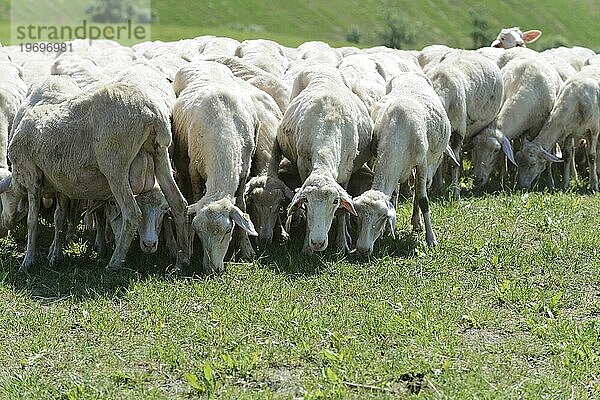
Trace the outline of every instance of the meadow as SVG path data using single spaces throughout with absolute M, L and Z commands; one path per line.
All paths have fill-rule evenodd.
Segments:
M 103 268 L 107 263 L 90 249 L 94 239 L 89 232 L 79 232 L 79 239 L 69 245 L 63 265 L 51 269 L 44 258 L 53 232 L 46 216 L 39 243 L 39 263 L 26 275 L 16 271 L 25 251 L 26 230 L 23 226 L 0 240 L 0 399 L 178 399 L 201 398 L 248 399 L 384 399 L 388 398 L 569 399 L 600 398 L 600 196 L 584 191 L 581 183 L 569 192 L 532 191 L 474 195 L 468 191 L 461 201 L 437 199 L 432 202 L 432 222 L 440 245 L 429 250 L 422 235 L 410 231 L 411 201 L 404 201 L 398 206 L 397 239 L 386 237 L 376 243 L 374 257 L 365 262 L 327 250 L 324 254 L 301 256 L 302 232 L 294 232 L 291 241 L 259 250 L 260 258 L 254 263 L 230 263 L 222 276 L 203 276 L 198 255 L 183 276 L 168 276 L 169 260 L 164 249 L 153 255 L 143 254 L 134 240 L 124 269 L 110 273 Z M 195 3 L 156 0 L 152 3 L 159 21 L 151 27 L 153 40 L 171 40 L 208 34 L 244 39 L 262 37 L 293 47 L 307 40 L 324 40 L 335 46 L 348 45 L 346 34 L 354 28 L 363 35 L 359 46 L 374 46 L 385 7 L 377 0 L 286 1 L 285 8 L 254 0 L 203 1 Z M 487 20 L 494 35 L 499 27 L 519 25 L 526 29 L 543 29 L 546 43 L 559 39 L 600 50 L 599 9 L 594 0 L 551 0 L 530 4 L 513 0 L 490 4 L 481 0 L 419 1 L 401 0 L 387 4 L 415 21 L 416 48 L 435 43 L 470 47 L 471 9 Z M 0 42 L 9 38 L 9 0 L 0 0 Z
M 51 240 L 51 227 L 44 228 L 39 265 L 26 275 L 16 272 L 25 247 L 25 229 L 18 230 L 0 242 L 0 269 L 0 397 L 5 399 L 190 398 L 264 399 L 269 398 L 341 399 L 346 398 L 600 398 L 600 318 L 599 197 L 575 191 L 566 193 L 524 192 L 467 197 L 459 201 L 436 200 L 431 209 L 440 246 L 428 250 L 423 237 L 409 231 L 410 201 L 398 206 L 398 239 L 385 238 L 376 244 L 375 257 L 364 263 L 328 250 L 324 255 L 300 256 L 301 233 L 284 245 L 273 245 L 254 263 L 230 263 L 224 276 L 202 276 L 198 256 L 183 277 L 169 277 L 165 272 L 169 262 L 166 254 L 143 255 L 135 242 L 123 271 L 105 272 L 105 260 L 98 259 L 89 248 L 93 238 L 88 235 L 70 246 L 64 265 L 51 270 L 42 257 Z

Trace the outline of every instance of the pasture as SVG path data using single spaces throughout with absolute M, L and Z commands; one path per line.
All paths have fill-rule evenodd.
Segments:
M 2 241 L 0 257 L 0 366 L 0 397 L 9 399 L 174 398 L 591 398 L 600 396 L 600 339 L 598 335 L 600 308 L 599 239 L 596 233 L 600 220 L 598 196 L 574 191 L 566 193 L 516 193 L 467 197 L 459 201 L 438 200 L 432 205 L 434 225 L 440 244 L 430 251 L 424 243 L 424 237 L 410 233 L 410 203 L 404 200 L 398 207 L 398 239 L 385 238 L 376 244 L 375 257 L 366 263 L 328 251 L 322 256 L 298 256 L 302 239 L 297 236 L 287 245 L 272 245 L 255 263 L 230 263 L 226 273 L 219 277 L 201 276 L 199 256 L 182 278 L 166 276 L 167 254 L 146 255 L 133 245 L 123 271 L 105 272 L 105 260 L 98 260 L 89 249 L 93 238 L 88 235 L 69 247 L 64 265 L 51 270 L 43 259 L 28 275 L 16 272 L 25 247 L 25 229 L 18 230 Z M 47 224 L 42 233 L 41 254 L 50 243 L 51 232 Z

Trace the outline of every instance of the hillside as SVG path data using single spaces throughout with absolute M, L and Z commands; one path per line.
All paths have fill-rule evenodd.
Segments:
M 420 48 L 431 43 L 443 43 L 457 47 L 471 47 L 472 11 L 488 23 L 490 33 L 493 37 L 501 27 L 520 26 L 524 29 L 541 29 L 545 34 L 535 47 L 542 48 L 560 42 L 569 45 L 580 45 L 600 50 L 600 30 L 596 29 L 600 13 L 600 4 L 595 0 L 547 0 L 543 2 L 525 2 L 513 0 L 492 3 L 480 0 L 424 0 L 417 2 L 410 0 L 314 0 L 308 1 L 288 0 L 284 2 L 248 0 L 203 0 L 190 7 L 190 3 L 171 0 L 152 1 L 153 10 L 159 21 L 152 28 L 152 39 L 171 40 L 205 34 L 225 35 L 241 39 L 258 37 L 271 38 L 287 45 L 295 46 L 306 40 L 323 40 L 336 45 L 346 45 L 346 34 L 355 29 L 361 36 L 360 46 L 377 45 L 376 33 L 384 23 L 384 15 L 403 14 L 409 22 L 410 27 L 416 34 L 415 43 L 409 47 Z M 0 38 L 4 42 L 8 40 L 9 0 L 0 0 Z

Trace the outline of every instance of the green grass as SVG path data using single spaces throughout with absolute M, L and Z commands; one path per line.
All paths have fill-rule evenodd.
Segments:
M 312 257 L 299 256 L 299 238 L 285 246 L 275 245 L 253 264 L 230 264 L 222 277 L 169 278 L 164 275 L 168 262 L 164 255 L 145 256 L 134 245 L 126 265 L 131 269 L 111 274 L 103 270 L 104 262 L 84 252 L 90 237 L 71 247 L 64 265 L 53 270 L 43 261 L 28 276 L 16 273 L 24 248 L 24 228 L 2 241 L 0 261 L 0 397 L 9 399 L 166 398 L 409 398 L 596 398 L 600 396 L 600 268 L 598 228 L 600 221 L 599 195 L 533 193 L 476 197 L 454 202 L 440 201 L 432 205 L 434 226 L 440 243 L 433 251 L 425 248 L 422 237 L 409 232 L 410 204 L 400 204 L 398 217 L 399 239 L 386 238 L 376 244 L 376 256 L 371 262 L 356 262 L 330 252 Z M 51 232 L 47 227 L 42 233 L 41 253 L 49 246 Z
M 361 46 L 371 46 L 377 44 L 377 32 L 381 27 L 384 15 L 391 13 L 401 13 L 407 16 L 416 35 L 416 40 L 412 47 L 419 48 L 430 44 L 441 43 L 457 47 L 471 47 L 471 40 L 469 35 L 472 29 L 470 11 L 474 11 L 488 22 L 490 33 L 494 36 L 503 27 L 520 26 L 524 29 L 541 29 L 545 34 L 532 48 L 545 47 L 559 37 L 564 38 L 569 45 L 580 45 L 600 50 L 600 32 L 597 28 L 597 22 L 600 17 L 600 8 L 595 0 L 548 0 L 541 2 L 510 0 L 492 3 L 484 0 L 425 0 L 421 1 L 405 0 L 312 0 L 308 2 L 293 0 L 283 2 L 250 0 L 208 0 L 193 2 L 184 2 L 173 0 L 152 1 L 153 9 L 159 20 L 152 28 L 152 39 L 170 40 L 207 34 L 224 35 L 241 40 L 258 37 L 274 39 L 288 46 L 296 46 L 307 40 L 323 40 L 338 46 L 347 45 L 346 36 L 353 28 L 362 34 Z M 10 20 L 9 0 L 0 0 L 0 19 Z M 8 39 L 8 30 L 0 29 L 0 40 L 5 43 Z

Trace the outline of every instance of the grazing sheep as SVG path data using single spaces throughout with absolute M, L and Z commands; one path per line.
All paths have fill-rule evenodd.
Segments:
M 519 27 L 514 27 L 512 28 L 508 28 L 502 29 L 496 39 L 491 43 L 490 47 L 497 47 L 501 48 L 508 49 L 515 47 L 527 47 L 524 45 L 535 42 L 541 36 L 542 32 L 538 30 L 533 30 L 522 32 Z
M 368 49 L 364 51 L 368 56 L 380 66 L 380 72 L 385 80 L 387 82 L 397 76 L 401 75 L 405 72 L 421 72 L 422 70 L 419 64 L 418 59 L 408 52 L 394 49 L 387 49 L 387 51 L 372 51 L 375 49 Z
M 463 141 L 468 140 L 495 119 L 501 107 L 503 92 L 502 74 L 500 70 L 493 62 L 476 52 L 456 50 L 446 56 L 443 61 L 429 70 L 426 75 L 431 79 L 433 87 L 440 98 L 445 108 L 452 127 L 450 145 L 454 154 L 460 163 Z M 452 172 L 452 183 L 455 198 L 460 198 L 460 189 L 458 185 L 460 172 L 460 165 L 453 165 Z
M 596 54 L 596 55 L 590 57 L 586 60 L 585 65 L 595 65 L 600 64 L 600 54 Z
M 276 102 L 282 114 L 287 107 L 289 101 L 290 89 L 283 83 L 282 79 L 255 66 L 247 63 L 238 57 L 209 57 L 205 60 L 218 62 L 227 66 L 235 76 L 246 81 L 257 88 L 269 94 Z
M 362 54 L 362 50 L 356 47 L 352 46 L 343 46 L 345 47 L 340 47 L 336 49 L 342 56 L 343 57 L 345 57 L 356 54 Z
M 342 59 L 342 55 L 328 44 L 320 41 L 308 41 L 298 46 L 297 50 L 301 59 L 308 59 L 320 64 L 327 64 L 333 66 L 337 66 Z
M 521 187 L 529 188 L 533 182 L 546 167 L 548 161 L 553 162 L 562 161 L 550 153 L 557 143 L 561 143 L 569 136 L 576 138 L 586 137 L 587 143 L 590 183 L 590 190 L 598 191 L 597 160 L 597 150 L 598 136 L 600 132 L 600 67 L 588 66 L 568 80 L 562 88 L 549 117 L 540 132 L 531 142 L 525 140 L 521 149 L 515 156 L 518 166 L 518 180 Z
M 381 66 L 367 55 L 358 54 L 345 57 L 340 63 L 338 67 L 346 84 L 363 102 L 370 112 L 372 108 L 385 93 L 385 87 L 386 83 Z
M 169 118 L 134 85 L 123 83 L 115 83 L 91 90 L 60 104 L 39 105 L 28 110 L 16 129 L 8 152 L 13 168 L 13 174 L 0 183 L 0 192 L 6 192 L 2 199 L 2 227 L 9 228 L 14 224 L 18 202 L 27 195 L 29 203 L 27 252 L 19 270 L 25 271 L 34 264 L 40 199 L 44 193 L 58 194 L 59 204 L 67 199 L 104 200 L 114 196 L 121 210 L 123 222 L 119 240 L 107 267 L 113 269 L 121 266 L 140 221 L 141 213 L 133 195 L 153 188 L 155 176 L 169 203 L 175 219 L 179 249 L 176 268 L 189 263 L 188 235 L 185 222 L 186 203 L 174 181 L 170 167 L 167 149 L 171 141 Z M 55 230 L 63 232 L 66 209 L 63 203 L 61 215 L 55 215 Z M 142 156 L 146 162 L 134 165 L 133 159 Z M 138 168 L 142 164 L 152 168 Z
M 175 136 L 175 156 L 178 172 L 182 176 L 188 173 L 194 204 L 189 205 L 188 214 L 193 216 L 192 227 L 202 242 L 203 254 L 203 265 L 205 272 L 224 272 L 224 259 L 232 237 L 234 228 L 237 224 L 244 231 L 236 230 L 236 242 L 244 258 L 254 258 L 255 254 L 247 235 L 257 235 L 252 223 L 244 218 L 245 206 L 244 191 L 255 149 L 255 141 L 260 125 L 252 100 L 225 66 L 214 62 L 198 61 L 182 68 L 175 77 L 174 85 L 180 93 L 173 110 L 173 121 Z
M 143 252 L 149 254 L 156 252 L 158 248 L 159 238 L 165 215 L 167 214 L 169 205 L 164 195 L 158 186 L 156 186 L 134 197 L 141 212 L 141 218 L 140 223 L 137 229 L 140 247 Z M 112 199 L 106 203 L 104 210 L 106 219 L 115 237 L 115 242 L 119 241 L 119 235 L 121 231 L 122 223 L 122 218 L 118 204 Z M 101 248 L 104 244 L 95 243 Z M 103 227 L 97 225 L 96 229 L 102 229 Z M 100 236 L 105 236 L 104 231 Z M 100 249 L 98 253 L 104 253 Z
M 282 77 L 289 64 L 289 62 L 281 46 L 274 41 L 261 39 L 256 39 L 252 40 L 244 40 L 238 47 L 235 55 L 241 58 L 245 61 L 259 68 L 280 78 Z
M 424 47 L 419 53 L 417 60 L 418 59 L 419 64 L 424 71 L 426 68 L 430 68 L 440 63 L 443 58 L 449 53 L 455 50 L 454 48 L 451 48 L 445 45 L 432 45 Z
M 51 68 L 51 75 L 67 75 L 74 79 L 75 81 L 82 90 L 98 87 L 104 82 L 109 80 L 109 76 L 104 74 L 94 61 L 88 58 L 84 58 L 76 53 L 64 53 L 55 60 Z
M 278 127 L 282 118 L 282 114 L 273 99 L 265 93 L 244 82 L 239 83 L 246 86 L 246 91 L 252 98 L 260 125 L 256 141 L 256 150 L 252 164 L 250 178 L 246 184 L 245 193 L 248 212 L 257 229 L 259 243 L 270 244 L 273 239 L 274 230 L 284 239 L 288 236 L 283 228 L 279 216 L 279 212 L 284 203 L 289 202 L 293 196 L 293 192 L 277 177 L 276 172 L 269 174 L 269 168 L 273 156 Z
M 298 167 L 298 171 L 303 183 L 295 195 L 288 211 L 288 222 L 294 209 L 306 204 L 307 224 L 303 252 L 326 250 L 328 243 L 328 233 L 337 209 L 341 206 L 351 213 L 355 213 L 351 198 L 345 190 L 352 172 L 360 168 L 370 157 L 370 146 L 372 131 L 371 121 L 366 108 L 359 98 L 346 87 L 338 70 L 327 66 L 308 66 L 295 79 L 290 105 L 285 113 L 277 135 L 277 143 L 283 155 Z M 349 251 L 346 235 L 345 213 L 338 215 L 336 244 L 339 250 Z M 273 157 L 272 171 L 279 167 L 279 157 Z
M 498 164 L 500 157 L 503 153 L 514 163 L 511 141 L 519 138 L 527 131 L 532 138 L 536 136 L 548 117 L 562 86 L 562 81 L 559 75 L 552 65 L 539 56 L 530 58 L 519 58 L 507 64 L 502 70 L 504 85 L 503 103 L 496 119 L 482 131 L 473 138 L 473 167 L 474 183 L 476 187 L 482 187 L 486 185 L 490 175 Z
M 545 50 L 542 54 L 556 58 L 562 59 L 571 65 L 576 71 L 580 71 L 586 64 L 586 61 L 591 57 L 595 56 L 595 52 L 589 49 L 581 47 L 574 47 L 570 48 L 564 47 L 559 47 Z
M 442 103 L 426 77 L 421 73 L 408 73 L 390 82 L 388 94 L 381 99 L 375 121 L 373 139 L 377 146 L 377 156 L 374 167 L 374 175 L 371 189 L 353 199 L 357 214 L 358 230 L 357 251 L 362 257 L 372 254 L 374 242 L 388 228 L 394 237 L 396 218 L 396 210 L 391 197 L 398 183 L 408 180 L 416 168 L 412 224 L 415 231 L 422 231 L 421 212 L 424 218 L 427 244 L 433 247 L 436 243 L 436 238 L 431 226 L 427 186 L 440 163 L 450 137 L 451 126 Z
M 227 56 L 231 57 L 234 56 L 240 44 L 237 40 L 225 37 L 213 37 L 205 40 L 202 49 L 202 55 L 207 56 Z

